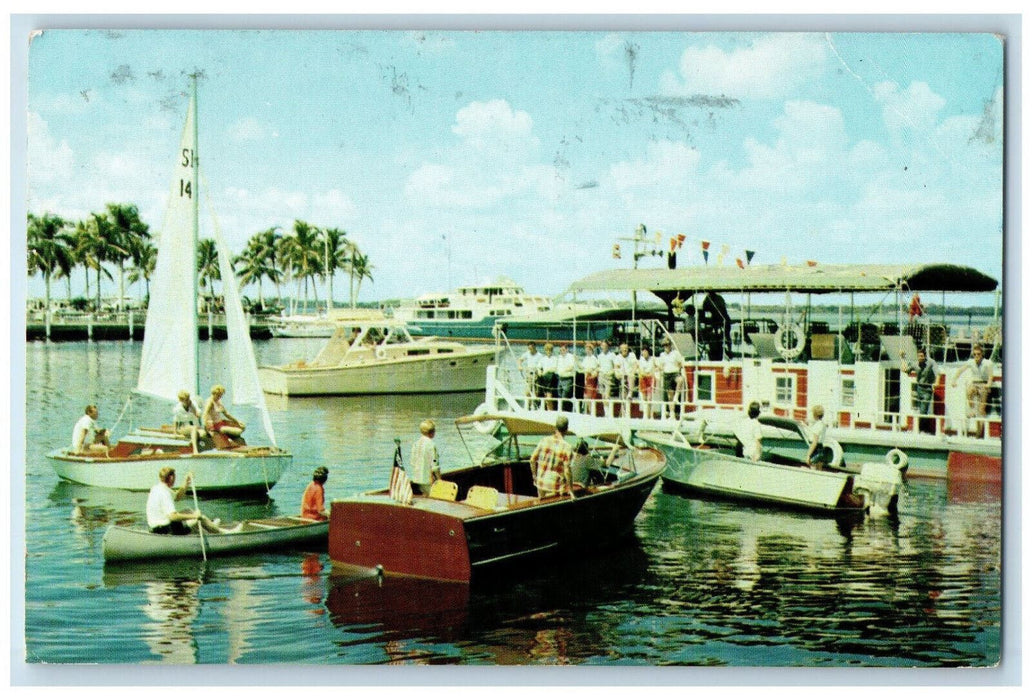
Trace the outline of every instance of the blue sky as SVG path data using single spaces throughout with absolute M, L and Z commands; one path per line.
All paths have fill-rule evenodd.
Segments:
M 710 240 L 711 264 L 733 265 L 745 249 L 756 251 L 755 264 L 816 260 L 823 263 L 946 262 L 969 264 L 999 279 L 1003 264 L 1003 44 L 991 34 L 820 33 L 276 31 L 47 31 L 33 40 L 28 58 L 28 210 L 79 219 L 111 202 L 135 202 L 152 229 L 158 229 L 186 107 L 187 72 L 204 71 L 199 89 L 200 155 L 212 206 L 230 246 L 238 251 L 252 234 L 276 224 L 288 230 L 295 219 L 344 229 L 372 257 L 374 281 L 363 284 L 361 300 L 409 297 L 506 274 L 536 293 L 559 293 L 580 276 L 631 262 L 611 258 L 612 244 L 642 223 L 663 238 L 685 234 L 679 265 L 701 264 L 699 240 Z M 28 293 L 41 295 L 42 283 L 33 282 Z

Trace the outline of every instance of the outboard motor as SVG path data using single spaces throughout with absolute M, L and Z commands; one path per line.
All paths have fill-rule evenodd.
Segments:
M 887 463 L 874 462 L 863 464 L 859 475 L 854 479 L 854 492 L 863 495 L 872 515 L 878 513 L 897 514 L 899 493 L 903 482 L 902 471 L 897 467 Z

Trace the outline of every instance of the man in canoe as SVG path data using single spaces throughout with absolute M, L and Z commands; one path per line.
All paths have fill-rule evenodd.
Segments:
M 328 519 L 325 507 L 324 485 L 328 478 L 328 471 L 326 467 L 320 466 L 313 471 L 313 479 L 306 489 L 302 497 L 301 514 L 302 518 L 319 521 L 324 521 Z
M 191 521 L 199 522 L 207 532 L 214 533 L 225 532 L 216 524 L 198 511 L 180 511 L 176 509 L 175 502 L 184 496 L 192 481 L 192 475 L 188 474 L 183 486 L 177 490 L 173 489 L 176 478 L 175 468 L 166 466 L 160 469 L 158 475 L 159 481 L 149 492 L 146 509 L 148 528 L 156 534 L 186 535 L 191 533 Z
M 564 439 L 568 429 L 568 420 L 566 416 L 559 416 L 556 420 L 554 433 L 540 441 L 530 457 L 530 464 L 539 498 L 543 498 L 568 493 L 572 496 L 573 476 L 571 472 L 571 464 L 574 454 L 573 447 Z

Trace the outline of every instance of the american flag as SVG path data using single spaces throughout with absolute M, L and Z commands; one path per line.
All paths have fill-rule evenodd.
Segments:
M 400 441 L 396 441 L 396 450 L 391 474 L 389 490 L 390 496 L 393 500 L 406 505 L 411 505 L 413 500 L 413 493 L 410 480 L 404 470 L 402 464 Z

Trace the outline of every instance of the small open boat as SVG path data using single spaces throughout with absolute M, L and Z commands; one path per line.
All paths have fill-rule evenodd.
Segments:
M 316 521 L 294 516 L 242 521 L 239 531 L 222 533 L 204 533 L 204 554 L 209 556 L 251 552 L 257 550 L 284 549 L 313 544 L 325 547 L 329 525 L 328 521 Z M 113 525 L 105 532 L 102 548 L 105 561 L 125 561 L 202 556 L 202 545 L 199 534 L 181 535 L 169 535 L 157 534 L 145 529 Z
M 410 505 L 393 499 L 388 488 L 352 498 L 333 501 L 330 520 L 329 554 L 335 565 L 448 581 L 470 581 L 475 570 L 547 553 L 572 553 L 603 545 L 627 533 L 663 471 L 665 460 L 661 452 L 651 448 L 636 448 L 610 441 L 618 436 L 594 436 L 584 463 L 585 485 L 574 489 L 575 494 L 538 498 L 528 458 L 539 440 L 554 431 L 554 426 L 530 420 L 494 415 L 461 417 L 456 424 L 461 428 L 497 420 L 505 422 L 507 440 L 488 453 L 479 464 L 446 473 L 427 496 L 413 496 Z
M 898 465 L 887 463 L 870 463 L 847 467 L 841 464 L 842 450 L 832 439 L 826 437 L 825 444 L 833 455 L 827 469 L 811 469 L 803 462 L 766 449 L 760 461 L 735 455 L 736 440 L 719 435 L 706 435 L 704 426 L 699 433 L 688 436 L 678 430 L 671 433 L 645 432 L 637 433 L 636 438 L 663 452 L 669 462 L 663 477 L 664 483 L 696 493 L 734 500 L 767 504 L 831 515 L 853 512 L 896 512 L 902 473 Z M 791 436 L 805 445 L 808 439 L 805 426 L 796 420 L 762 415 L 758 419 L 763 427 L 765 441 L 775 432 L 784 440 Z

